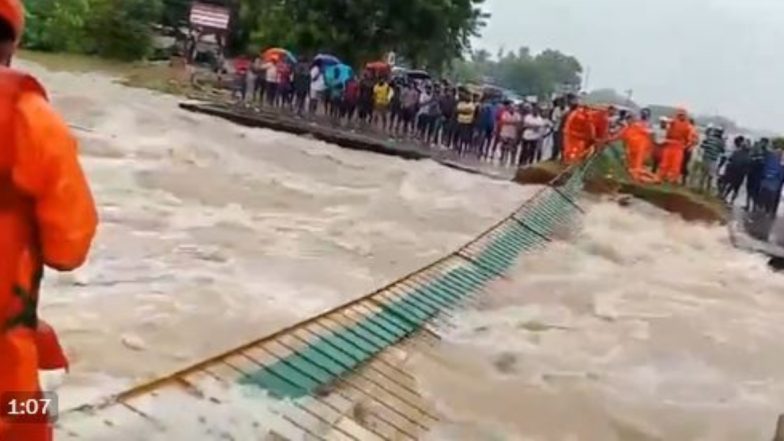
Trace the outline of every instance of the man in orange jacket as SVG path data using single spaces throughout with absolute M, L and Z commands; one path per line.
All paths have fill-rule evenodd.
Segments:
M 639 182 L 651 182 L 655 181 L 653 176 L 645 167 L 646 161 L 653 151 L 653 140 L 651 130 L 645 118 L 645 108 L 640 118 L 632 118 L 629 122 L 614 138 L 623 141 L 626 147 L 628 172 L 633 179 Z
M 668 128 L 663 148 L 661 161 L 658 172 L 660 178 L 663 182 L 667 182 L 675 184 L 680 182 L 682 171 L 685 151 L 692 144 L 694 137 L 694 130 L 688 118 L 687 112 L 680 108 L 676 113 L 675 118 Z
M 563 133 L 563 142 L 564 146 L 563 159 L 566 164 L 571 165 L 580 162 L 588 152 L 592 143 L 597 139 L 594 121 L 594 116 L 589 108 L 579 105 L 570 112 L 565 123 Z
M 0 155 L 0 399 L 4 411 L 0 415 L 0 441 L 43 441 L 52 439 L 52 427 L 45 420 L 26 425 L 7 413 L 8 400 L 20 396 L 37 397 L 41 394 L 38 373 L 40 367 L 51 367 L 52 360 L 62 354 L 51 354 L 52 331 L 37 318 L 38 295 L 44 265 L 59 271 L 73 270 L 84 262 L 97 227 L 97 215 L 90 191 L 78 161 L 76 141 L 63 121 L 48 104 L 44 90 L 34 78 L 8 67 L 24 29 L 24 11 L 20 0 L 0 0 L 0 122 L 0 132 L 4 137 Z

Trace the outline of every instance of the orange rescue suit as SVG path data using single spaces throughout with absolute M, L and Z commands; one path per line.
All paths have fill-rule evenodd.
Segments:
M 32 77 L 8 68 L 0 68 L 0 131 L 5 138 L 0 154 L 0 397 L 10 393 L 40 393 L 38 369 L 50 363 L 51 357 L 41 345 L 48 337 L 41 338 L 47 327 L 38 321 L 36 310 L 44 265 L 59 270 L 73 270 L 84 262 L 96 230 L 97 216 L 92 196 L 77 158 L 77 144 L 66 126 L 49 105 L 42 87 Z M 0 440 L 16 440 L 35 441 L 51 439 L 52 430 L 49 424 L 17 424 L 7 418 L 0 417 Z
M 586 107 L 580 106 L 570 113 L 564 126 L 564 150 L 563 157 L 565 163 L 570 165 L 580 162 L 587 153 L 591 145 L 596 140 L 596 134 L 593 122 L 593 117 L 590 110 Z
M 676 118 L 669 126 L 662 152 L 662 156 L 659 168 L 659 178 L 663 181 L 673 183 L 679 183 L 681 176 L 685 149 L 692 145 L 694 134 L 694 130 L 691 124 L 688 120 Z
M 591 118 L 594 129 L 595 142 L 600 144 L 605 142 L 608 140 L 610 133 L 610 122 L 609 113 L 605 110 L 592 110 L 591 112 L 592 118 Z
M 640 180 L 644 174 L 646 161 L 653 149 L 653 143 L 650 131 L 647 125 L 644 121 L 634 121 L 627 126 L 619 133 L 618 138 L 622 140 L 626 146 L 627 156 L 627 164 L 630 175 L 636 180 Z

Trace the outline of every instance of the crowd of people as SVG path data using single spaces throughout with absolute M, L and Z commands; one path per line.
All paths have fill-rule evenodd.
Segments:
M 390 67 L 379 63 L 365 69 L 358 75 L 329 75 L 330 65 L 304 60 L 293 62 L 283 57 L 268 59 L 261 56 L 237 65 L 234 95 L 237 101 L 287 110 L 301 117 L 327 116 L 333 123 L 366 130 L 436 148 L 452 150 L 456 155 L 513 167 L 531 165 L 544 159 L 557 160 L 570 164 L 578 162 L 595 149 L 616 141 L 624 142 L 629 173 L 633 179 L 643 182 L 687 185 L 715 193 L 729 203 L 735 203 L 744 185 L 748 209 L 775 213 L 784 176 L 780 149 L 774 149 L 769 139 L 751 140 L 738 135 L 730 144 L 722 128 L 709 126 L 703 133 L 684 109 L 654 122 L 648 108 L 637 113 L 612 106 L 589 106 L 582 103 L 579 96 L 571 94 L 544 103 L 514 102 L 492 89 L 480 90 L 426 77 L 410 78 L 405 75 L 393 75 Z
M 445 80 L 435 81 L 428 78 L 409 79 L 406 75 L 392 75 L 390 69 L 366 69 L 359 75 L 333 81 L 327 73 L 329 67 L 302 60 L 293 64 L 286 60 L 264 60 L 260 57 L 239 66 L 236 70 L 234 97 L 237 101 L 288 110 L 301 117 L 328 116 L 334 122 L 352 127 L 378 131 L 385 135 L 417 142 L 435 148 L 451 149 L 461 156 L 468 156 L 509 166 L 527 165 L 542 160 L 545 142 L 551 142 L 566 113 L 565 101 L 561 98 L 545 106 L 532 103 L 514 103 L 496 91 L 486 92 L 452 84 Z

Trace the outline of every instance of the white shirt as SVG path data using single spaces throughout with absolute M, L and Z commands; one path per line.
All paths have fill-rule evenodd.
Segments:
M 326 88 L 325 79 L 323 74 L 318 66 L 313 66 L 310 71 L 311 85 L 311 90 L 319 92 L 324 91 Z
M 552 115 L 552 121 L 555 126 L 559 126 L 561 122 L 562 119 L 566 113 L 566 110 L 559 107 L 555 107 L 553 110 Z
M 273 63 L 266 63 L 262 66 L 265 68 L 265 78 L 267 82 L 274 83 L 278 83 L 278 71 L 277 66 Z
M 544 135 L 549 122 L 541 116 L 537 116 L 530 114 L 523 119 L 523 124 L 525 128 L 523 134 L 523 139 L 529 141 L 533 141 L 541 139 Z

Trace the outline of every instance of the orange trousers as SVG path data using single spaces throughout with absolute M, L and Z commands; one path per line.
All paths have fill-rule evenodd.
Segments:
M 38 375 L 38 357 L 34 334 L 32 330 L 21 328 L 0 335 L 0 353 L 5 357 L 0 364 L 0 395 L 4 402 L 7 398 L 6 394 L 32 393 L 40 390 Z M 51 424 L 27 424 L 17 423 L 6 418 L 0 418 L 0 441 L 49 441 L 53 439 L 52 428 Z M 6 403 L 1 403 L 6 407 Z
M 588 150 L 589 144 L 586 140 L 577 137 L 566 135 L 564 139 L 563 161 L 568 165 L 579 163 L 584 157 Z
M 627 167 L 632 176 L 635 176 L 643 171 L 645 167 L 645 162 L 650 154 L 650 150 L 646 143 L 631 142 L 627 144 Z
M 661 181 L 665 182 L 676 183 L 680 182 L 684 157 L 685 146 L 679 143 L 669 143 L 663 148 L 661 160 L 659 166 L 658 175 Z

